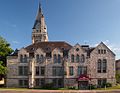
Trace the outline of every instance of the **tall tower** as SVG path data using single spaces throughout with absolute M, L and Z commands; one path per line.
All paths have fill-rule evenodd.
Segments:
M 42 12 L 41 5 L 39 2 L 39 6 L 38 11 L 34 25 L 32 29 L 33 29 L 32 36 L 32 43 L 45 42 L 49 41 L 48 40 L 47 26 L 46 26 L 43 13 Z

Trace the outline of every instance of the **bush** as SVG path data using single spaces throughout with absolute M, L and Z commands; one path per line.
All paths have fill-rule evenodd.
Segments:
M 89 84 L 89 89 L 96 89 L 98 87 L 95 85 L 91 84 L 90 86 Z
M 52 89 L 53 87 L 53 83 L 48 83 L 44 85 L 40 88 L 45 89 Z
M 112 84 L 110 83 L 106 83 L 105 86 L 108 87 L 112 87 Z
M 68 89 L 76 89 L 76 87 L 74 86 L 69 86 Z

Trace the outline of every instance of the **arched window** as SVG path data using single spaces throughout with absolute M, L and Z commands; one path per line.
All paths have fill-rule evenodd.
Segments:
M 20 55 L 20 62 L 23 62 L 23 55 Z
M 101 64 L 102 65 L 101 59 L 98 59 L 98 61 L 97 66 L 98 64 L 97 69 L 98 73 L 101 73 L 102 68 Z
M 71 62 L 74 62 L 74 55 L 72 53 L 71 58 Z
M 54 54 L 53 59 L 54 63 L 57 63 L 57 58 L 56 54 Z
M 24 55 L 24 61 L 26 64 L 27 60 L 27 55 Z
M 58 54 L 58 63 L 61 63 L 61 56 L 62 55 Z
M 76 58 L 76 62 L 80 62 L 80 58 L 78 54 L 77 54 Z
M 82 53 L 81 58 L 81 62 L 85 62 L 85 57 Z
M 106 73 L 107 69 L 107 60 L 105 59 L 103 59 L 103 62 L 102 67 L 103 73 Z
M 42 63 L 43 61 L 44 63 L 44 56 L 42 54 L 40 58 Z
M 37 54 L 36 57 L 36 62 L 39 62 L 39 54 Z

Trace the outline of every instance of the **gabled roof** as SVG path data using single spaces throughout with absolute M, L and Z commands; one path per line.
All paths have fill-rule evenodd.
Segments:
M 110 48 L 106 46 L 108 45 L 106 45 L 102 42 L 97 46 L 96 45 L 95 49 L 102 44 L 104 46 L 115 56 L 115 53 L 109 49 Z
M 20 50 L 16 49 L 10 56 L 18 56 L 18 51 Z
M 31 53 L 35 51 L 36 49 L 40 48 L 45 52 L 50 52 L 54 50 L 56 48 L 60 49 L 64 51 L 64 50 L 68 50 L 72 48 L 73 47 L 69 44 L 65 42 L 38 42 L 40 43 L 35 43 L 30 45 L 25 48 L 29 53 Z
M 115 53 L 106 45 L 102 42 L 99 44 L 103 44 L 115 57 Z

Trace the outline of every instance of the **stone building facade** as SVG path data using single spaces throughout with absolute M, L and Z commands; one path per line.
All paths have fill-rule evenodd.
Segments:
M 47 29 L 45 24 L 44 17 L 41 10 L 41 7 L 39 6 L 38 12 L 33 29 L 32 38 L 32 44 L 26 47 L 19 50 L 16 50 L 12 55 L 7 57 L 7 66 L 8 70 L 6 83 L 7 87 L 23 87 L 34 88 L 43 87 L 47 84 L 51 84 L 53 88 L 54 86 L 55 88 L 66 87 L 74 87 L 78 88 L 85 89 L 90 85 L 96 85 L 99 87 L 103 85 L 105 83 L 110 83 L 114 86 L 116 82 L 115 77 L 115 55 L 102 41 L 98 46 L 94 47 L 90 47 L 89 45 L 81 45 L 77 44 L 73 46 L 63 41 L 56 42 L 48 41 Z

